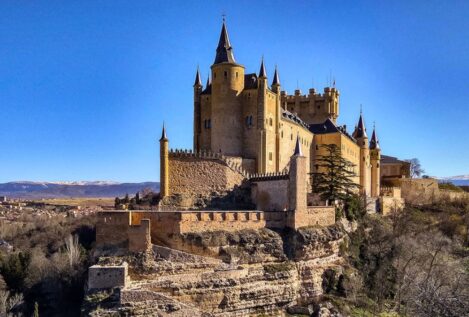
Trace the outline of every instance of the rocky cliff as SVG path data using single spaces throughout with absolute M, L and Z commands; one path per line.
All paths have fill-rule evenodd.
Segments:
M 284 316 L 287 311 L 312 313 L 311 305 L 323 292 L 324 272 L 332 269 L 340 274 L 342 261 L 339 249 L 344 239 L 345 233 L 340 224 L 326 228 L 303 228 L 297 231 L 247 230 L 233 233 L 221 232 L 182 235 L 177 237 L 179 244 L 186 252 L 155 246 L 151 253 L 102 258 L 101 262 L 106 264 L 126 261 L 130 264 L 129 273 L 131 281 L 127 287 L 117 290 L 101 290 L 89 292 L 84 309 L 84 314 L 95 316 L 243 316 Z

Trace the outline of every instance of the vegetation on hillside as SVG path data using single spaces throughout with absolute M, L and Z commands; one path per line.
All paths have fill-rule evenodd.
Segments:
M 64 218 L 61 214 L 51 217 L 26 214 L 14 222 L 5 222 L 0 224 L 0 240 L 4 240 L 14 246 L 13 252 L 0 251 L 0 316 L 59 316 L 66 312 L 68 316 L 79 316 L 86 278 L 87 269 L 91 262 L 90 251 L 93 245 L 95 237 L 94 224 L 94 216 L 79 218 Z
M 328 294 L 328 298 L 341 308 L 349 316 L 375 316 L 391 313 L 400 316 L 466 316 L 469 311 L 469 245 L 468 236 L 469 214 L 469 201 L 460 200 L 455 202 L 443 201 L 417 208 L 409 207 L 402 211 L 385 218 L 377 215 L 367 215 L 360 220 L 358 230 L 351 234 L 348 245 L 344 250 L 348 263 L 342 274 L 330 273 L 324 277 L 324 289 Z

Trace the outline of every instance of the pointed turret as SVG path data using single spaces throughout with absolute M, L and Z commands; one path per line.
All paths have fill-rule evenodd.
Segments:
M 369 148 L 371 149 L 380 150 L 379 140 L 378 139 L 376 134 L 376 130 L 375 127 L 374 127 L 372 135 L 370 142 Z
M 259 78 L 265 78 L 267 77 L 264 63 L 264 58 L 262 57 L 259 73 Z
M 354 138 L 367 138 L 366 130 L 362 113 L 361 111 L 358 123 L 356 128 L 353 134 Z
M 279 85 L 280 85 L 280 82 L 278 74 L 277 66 L 276 64 L 275 69 L 274 75 L 273 77 L 272 86 Z
M 206 88 L 208 88 L 211 84 L 211 78 L 209 73 L 207 79 Z
M 234 57 L 232 48 L 230 43 L 228 34 L 226 26 L 225 20 L 223 20 L 222 28 L 220 36 L 218 45 L 216 51 L 216 57 L 214 63 L 215 64 L 223 63 L 225 62 L 232 63 L 236 63 Z
M 160 139 L 160 141 L 168 140 L 167 137 L 165 126 L 165 125 L 163 122 L 162 135 Z
M 194 87 L 198 86 L 202 86 L 200 74 L 199 70 L 199 66 L 197 69 L 194 85 Z
M 293 155 L 296 156 L 303 156 L 303 154 L 301 148 L 300 140 L 299 135 L 297 137 L 294 153 Z

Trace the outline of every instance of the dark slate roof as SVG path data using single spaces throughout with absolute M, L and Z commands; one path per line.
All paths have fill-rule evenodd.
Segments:
M 233 50 L 230 43 L 226 26 L 225 22 L 223 21 L 222 29 L 221 32 L 218 45 L 216 51 L 216 55 L 215 59 L 214 64 L 217 64 L 226 62 L 231 63 L 235 63 L 234 55 L 233 54 Z
M 404 163 L 408 163 L 408 162 L 401 160 L 395 157 L 385 155 L 381 155 L 381 163 L 395 164 Z
M 361 137 L 367 138 L 366 129 L 363 117 L 361 112 L 360 115 L 358 123 L 356 128 L 352 136 L 355 138 L 363 138 Z
M 274 85 L 280 85 L 280 82 L 278 74 L 277 66 L 276 65 L 274 75 L 272 83 L 272 87 Z
M 211 83 L 210 74 L 207 78 L 207 81 L 205 89 L 203 90 L 201 94 L 211 94 L 211 89 L 212 87 Z
M 369 148 L 372 149 L 380 149 L 379 141 L 376 135 L 376 131 L 377 130 L 373 129 L 372 137 L 371 138 Z
M 197 68 L 196 76 L 195 79 L 194 86 L 202 86 L 201 79 L 200 75 L 199 68 Z
M 262 59 L 259 72 L 259 77 L 267 77 L 264 63 L 264 59 L 262 57 Z
M 162 135 L 160 141 L 167 140 L 167 136 L 165 126 L 165 125 L 163 122 Z
M 337 126 L 328 118 L 324 123 L 318 124 L 310 124 L 309 129 L 312 133 L 317 134 L 326 134 L 330 133 L 341 132 Z
M 303 156 L 302 149 L 301 151 L 301 146 L 299 138 L 299 134 L 297 137 L 294 153 L 293 155 L 298 156 Z
M 307 130 L 309 127 L 310 126 L 306 123 L 300 118 L 295 114 L 288 111 L 289 110 L 282 109 L 282 117 L 289 120 L 294 122 L 306 128 Z
M 309 129 L 312 133 L 317 134 L 321 134 L 336 133 L 338 132 L 344 135 L 354 142 L 356 143 L 356 139 L 348 133 L 345 125 L 341 126 L 337 126 L 333 121 L 328 118 L 324 123 L 318 124 L 313 124 L 309 125 Z
M 257 89 L 258 87 L 258 78 L 256 73 L 252 73 L 248 74 L 245 74 L 244 87 L 244 89 Z

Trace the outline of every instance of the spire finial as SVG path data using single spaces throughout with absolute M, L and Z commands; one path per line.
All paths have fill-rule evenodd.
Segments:
M 259 77 L 267 77 L 266 74 L 266 72 L 264 62 L 264 55 L 262 55 L 261 64 L 259 72 Z
M 301 148 L 299 133 L 297 133 L 297 138 L 294 152 L 294 156 L 303 156 L 303 154 Z
M 196 75 L 195 79 L 194 86 L 202 86 L 202 84 L 200 76 L 199 65 L 197 67 Z
M 223 14 L 222 30 L 221 31 L 219 40 L 218 45 L 216 51 L 216 55 L 215 59 L 214 64 L 224 63 L 225 62 L 232 63 L 236 63 L 235 58 L 234 60 L 233 50 L 231 46 L 224 17 L 225 15 Z
M 360 104 L 360 115 L 362 115 L 362 104 Z
M 165 141 L 167 140 L 167 136 L 165 126 L 165 122 L 163 121 L 162 135 L 160 141 Z
M 272 86 L 276 85 L 280 85 L 280 82 L 278 73 L 277 64 L 275 66 L 274 78 L 273 76 Z
M 222 20 L 224 24 L 226 21 L 226 14 L 223 12 L 221 16 L 222 16 Z

